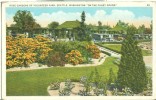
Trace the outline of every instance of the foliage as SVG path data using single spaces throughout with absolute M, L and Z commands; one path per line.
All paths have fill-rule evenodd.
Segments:
M 41 26 L 35 22 L 35 20 L 32 15 L 30 11 L 25 10 L 21 11 L 23 10 L 18 10 L 13 18 L 14 22 L 15 22 L 15 26 L 17 27 L 20 32 L 21 30 L 21 33 L 30 32 L 35 28 Z
M 135 27 L 132 26 L 128 28 L 127 33 L 126 39 L 124 40 L 122 45 L 121 52 L 121 61 L 119 67 L 118 76 L 118 80 L 119 84 L 123 87 L 127 87 L 131 88 L 131 90 L 135 93 L 137 93 L 142 92 L 145 87 L 146 87 L 147 83 L 147 78 L 146 74 L 145 63 L 144 63 L 142 54 L 141 49 L 137 46 L 137 42 L 133 39 L 133 35 L 137 32 Z
M 53 82 L 55 83 L 51 83 L 50 86 L 50 90 L 55 90 L 59 89 L 60 85 L 60 82 Z
M 110 44 L 112 45 L 106 44 L 101 44 L 103 45 L 99 45 L 105 48 L 113 51 L 119 53 L 121 53 L 121 46 L 123 45 L 119 44 Z
M 59 90 L 59 96 L 70 96 L 70 91 L 69 91 L 64 88 L 65 89 Z
M 71 52 L 67 53 L 65 57 L 68 63 L 70 63 L 74 65 L 76 65 L 82 63 L 83 61 L 81 53 L 77 50 L 72 50 Z
M 152 34 L 152 32 L 151 28 L 145 28 L 145 34 Z
M 85 18 L 86 16 L 84 10 L 81 15 L 81 27 L 83 27 L 85 23 Z
M 65 83 L 65 87 L 61 90 L 60 88 L 59 91 L 59 95 L 62 96 L 69 96 L 71 92 L 71 91 L 74 87 L 74 83 L 73 85 L 70 79 L 67 79 Z
M 91 95 L 90 90 L 91 92 L 91 85 L 90 78 L 89 80 L 86 76 L 82 76 L 80 80 L 80 83 L 83 84 L 84 88 L 84 89 L 79 91 L 78 95 L 85 96 L 90 96 Z
M 108 95 L 106 93 L 107 87 L 106 83 L 105 83 L 101 81 L 101 77 L 100 77 L 99 73 L 95 67 L 94 71 L 91 72 L 89 77 L 87 78 L 86 76 L 82 76 L 80 80 L 80 82 L 84 85 L 84 89 L 79 91 L 78 95 L 85 96 L 97 95 L 95 96 L 103 95 Z M 93 91 L 93 93 L 90 92 Z
M 76 20 L 77 21 L 67 21 L 57 27 L 57 29 L 62 29 L 73 28 L 74 29 L 75 28 L 79 28 L 80 26 L 80 22 Z
M 115 75 L 112 69 L 113 68 L 110 68 L 109 73 L 109 77 L 108 84 L 114 83 L 116 79 Z
M 121 54 L 121 49 L 122 45 L 117 43 L 118 44 L 111 43 L 113 44 L 109 43 L 108 44 L 106 43 L 97 43 L 97 45 L 98 45 L 105 48 L 110 50 Z M 149 56 L 153 53 L 152 52 L 151 50 L 143 50 L 142 48 L 142 52 L 143 56 Z M 152 40 L 140 40 L 136 42 L 143 42 L 146 41 L 144 42 L 148 41 L 148 42 Z M 110 44 L 110 45 L 109 46 L 109 44 Z
M 102 82 L 99 82 L 98 85 L 98 87 L 97 87 L 93 90 L 95 95 L 98 96 L 102 96 L 100 95 L 105 96 L 107 95 L 106 90 L 107 92 L 107 83 L 105 82 L 106 83 Z
M 142 25 L 138 27 L 138 33 L 140 34 L 144 34 L 145 32 L 145 25 Z
M 53 66 L 65 66 L 65 59 L 64 54 L 63 54 L 59 52 L 58 52 L 53 51 L 49 53 L 47 59 L 46 63 L 48 67 Z
M 146 70 L 148 83 L 147 86 L 147 90 L 152 91 L 152 69 L 151 68 L 147 68 Z
M 89 52 L 91 52 L 93 58 L 98 59 L 100 56 L 100 51 L 96 45 L 89 45 L 86 47 Z
M 152 50 L 142 50 L 143 57 L 144 56 L 151 56 L 152 54 Z
M 62 53 L 66 54 L 70 52 L 70 51 L 75 49 L 80 51 L 84 49 L 85 49 L 85 48 L 88 43 L 89 42 L 85 42 L 73 41 L 66 42 L 62 41 L 56 41 L 58 42 L 53 42 L 51 46 L 51 49 L 52 47 L 54 51 L 62 52 Z
M 87 63 L 88 64 L 92 62 L 91 59 L 92 59 L 92 55 L 90 51 L 89 53 L 87 49 L 86 51 L 86 47 L 85 47 L 81 49 L 79 47 L 79 49 L 83 57 L 83 63 Z
M 109 44 L 122 44 L 122 42 L 100 42 L 98 43 L 94 43 L 98 45 Z
M 93 90 L 95 95 L 98 96 L 105 96 L 106 94 L 105 92 L 104 94 L 104 89 L 99 89 L 97 88 Z
M 88 92 L 84 89 L 82 90 L 80 90 L 78 94 L 78 95 L 83 96 L 91 96 L 90 92 Z
M 151 42 L 153 40 L 149 39 L 144 39 L 146 40 L 137 40 L 138 43 L 143 42 Z
M 132 90 L 130 88 L 126 87 L 124 88 L 123 88 L 121 92 L 116 88 L 114 88 L 113 92 L 112 90 L 112 95 L 119 96 L 133 96 L 134 94 Z
M 78 34 L 77 40 L 82 41 L 91 41 L 92 39 L 90 32 L 90 30 L 85 24 L 85 18 L 86 16 L 84 10 L 81 15 L 81 20 L 80 24 L 81 22 L 80 27 Z
M 57 51 L 63 53 L 65 55 L 73 50 L 77 50 L 81 53 L 83 61 L 82 63 L 90 63 L 91 61 L 92 56 L 91 52 L 89 52 L 86 48 L 87 45 L 91 44 L 91 43 L 83 41 L 84 42 L 76 41 L 71 41 L 67 42 L 60 41 L 56 42 L 53 42 L 51 46 L 52 49 L 53 47 L 53 51 Z
M 102 28 L 102 22 L 100 21 L 98 21 L 98 30 L 99 34 Z
M 55 22 L 50 22 L 52 23 L 48 24 L 48 28 L 50 29 L 54 29 L 58 27 L 59 25 L 59 23 L 54 21 Z
M 89 78 L 88 77 L 88 82 L 94 83 L 97 88 L 99 84 L 98 83 L 100 82 L 101 78 L 101 76 L 100 76 L 98 71 L 96 67 L 94 70 L 94 71 L 91 72 Z
M 13 38 L 8 36 L 9 37 L 6 37 L 6 61 L 7 59 L 6 64 L 7 68 L 13 67 L 16 66 L 22 67 L 23 66 L 27 67 L 30 64 L 34 62 L 35 62 L 35 55 L 37 55 L 33 52 L 34 50 L 34 41 L 33 39 L 29 39 L 18 36 L 17 38 Z
M 39 35 L 37 36 L 33 39 L 37 42 L 34 43 L 36 44 L 35 47 L 36 58 L 36 62 L 40 63 L 44 63 L 45 62 L 47 57 L 48 57 L 48 53 L 53 49 L 50 48 L 50 44 L 52 43 L 50 39 L 46 38 L 42 37 L 44 36 Z
M 51 49 L 48 46 L 49 40 L 45 38 L 41 37 L 40 38 L 38 37 L 34 39 L 32 38 L 25 38 L 24 35 L 18 35 L 18 36 L 14 38 L 9 36 L 6 37 L 6 64 L 7 68 L 14 67 L 20 67 L 24 66 L 25 67 L 30 66 L 28 65 L 36 61 L 37 62 L 43 62 L 48 54 L 48 53 Z

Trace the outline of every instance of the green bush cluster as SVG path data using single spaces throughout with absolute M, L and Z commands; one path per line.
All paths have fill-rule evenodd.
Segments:
M 88 52 L 87 47 L 86 49 L 87 45 L 89 45 L 93 43 L 82 41 L 84 42 L 74 41 L 65 42 L 63 41 L 58 41 L 56 42 L 52 42 L 51 46 L 49 46 L 53 49 L 52 50 L 49 54 L 47 58 L 47 65 L 50 66 L 64 66 L 66 61 L 65 58 L 66 54 L 70 53 L 73 50 L 77 50 L 81 53 L 83 61 L 82 63 L 89 63 L 91 62 L 92 54 L 91 52 Z

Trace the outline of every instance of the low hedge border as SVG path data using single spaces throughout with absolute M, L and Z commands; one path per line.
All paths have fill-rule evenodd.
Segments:
M 115 52 L 121 54 L 121 52 L 107 47 L 102 45 L 101 43 L 95 43 L 98 45 L 105 48 Z
M 111 56 L 111 53 L 109 53 L 105 51 L 100 51 L 103 53 L 109 56 Z

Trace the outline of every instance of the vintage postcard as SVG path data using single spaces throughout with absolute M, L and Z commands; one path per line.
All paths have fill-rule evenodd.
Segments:
M 2 4 L 2 74 L 3 81 L 2 82 L 3 90 L 2 95 L 4 100 L 14 100 L 33 99 L 37 100 L 50 99 L 76 100 L 83 99 L 99 100 L 108 99 L 146 99 L 144 100 L 152 99 L 156 99 L 155 96 L 156 83 L 154 79 L 156 69 L 154 63 L 156 58 L 154 57 L 155 53 L 154 48 L 156 42 L 155 25 L 155 3 L 151 2 L 74 2 L 6 2 Z

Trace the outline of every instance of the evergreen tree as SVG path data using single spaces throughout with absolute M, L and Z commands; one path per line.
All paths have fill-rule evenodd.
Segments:
M 85 16 L 86 18 L 84 10 L 81 15 L 81 27 L 84 27 L 85 25 Z
M 143 60 L 143 58 L 141 50 L 137 45 L 137 40 L 136 42 L 133 38 L 134 34 L 136 34 L 137 30 L 134 26 L 129 26 L 131 27 L 128 27 L 126 39 L 123 42 L 121 50 L 121 59 L 119 67 L 118 76 L 118 80 L 119 84 L 123 87 L 127 87 L 131 88 L 131 89 L 134 93 L 138 93 L 143 91 L 147 84 L 147 80 L 145 64 Z
M 81 41 L 91 41 L 91 38 L 88 32 L 90 31 L 87 32 L 88 29 L 87 28 L 85 24 L 85 16 L 86 18 L 84 10 L 81 15 L 81 22 L 79 23 L 81 23 L 79 32 L 78 33 L 78 40 Z

